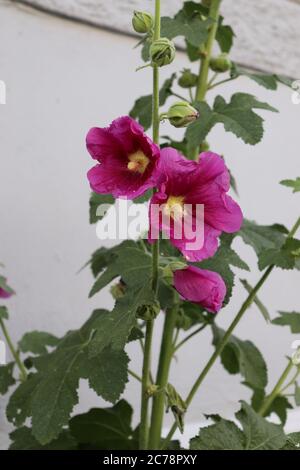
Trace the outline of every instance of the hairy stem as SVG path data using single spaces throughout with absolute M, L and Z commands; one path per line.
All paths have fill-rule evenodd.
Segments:
M 188 408 L 195 395 L 203 381 L 206 377 L 211 368 L 214 364 L 222 352 L 228 341 L 233 331 L 240 321 L 244 314 L 253 302 L 258 292 L 268 278 L 275 266 L 271 264 L 266 270 L 258 282 L 249 294 L 247 298 L 241 307 L 239 311 L 227 330 L 221 341 L 216 348 L 214 352 L 192 387 L 185 401 Z M 166 448 L 173 436 L 173 435 L 177 428 L 177 423 L 174 423 L 165 440 L 162 448 Z M 299 217 L 289 233 L 287 238 L 292 238 L 295 234 L 300 226 L 300 217 Z
M 160 445 L 164 411 L 165 395 L 164 390 L 168 383 L 169 370 L 173 353 L 173 334 L 176 321 L 178 306 L 176 305 L 172 308 L 168 309 L 165 315 L 165 320 L 161 345 L 156 384 L 158 386 L 159 392 L 154 395 L 153 402 L 149 443 L 149 449 L 158 449 Z
M 27 372 L 25 367 L 22 361 L 21 360 L 19 355 L 13 344 L 7 329 L 2 319 L 0 319 L 0 326 L 2 330 L 3 334 L 5 338 L 10 351 L 20 371 L 20 377 L 21 381 L 25 381 L 27 378 Z
M 142 375 L 141 400 L 141 416 L 139 436 L 139 445 L 140 449 L 147 449 L 148 445 L 149 426 L 148 421 L 149 396 L 148 391 L 151 370 L 151 352 L 154 320 L 148 320 L 146 326 L 143 365 Z M 152 107 L 152 117 L 153 139 L 154 142 L 159 145 L 159 127 L 160 123 L 159 108 L 159 67 L 155 65 L 153 67 L 153 84 Z M 155 293 L 157 292 L 158 282 L 159 250 L 159 239 L 153 244 L 152 251 L 152 287 Z M 160 35 L 160 0 L 155 0 L 155 15 L 153 40 L 159 39 Z

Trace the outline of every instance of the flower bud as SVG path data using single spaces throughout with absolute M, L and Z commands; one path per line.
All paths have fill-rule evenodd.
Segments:
M 132 20 L 133 29 L 138 33 L 144 34 L 150 32 L 153 26 L 153 19 L 152 15 L 146 12 L 138 11 L 134 11 L 134 14 Z
M 187 102 L 183 101 L 174 103 L 170 108 L 166 116 L 174 127 L 180 128 L 181 127 L 186 127 L 190 123 L 196 120 L 199 116 L 198 111 L 194 108 Z
M 231 61 L 226 53 L 223 53 L 216 57 L 212 57 L 210 60 L 210 67 L 214 72 L 221 73 L 229 71 L 232 66 L 232 62 Z
M 137 313 L 138 318 L 140 318 L 146 321 L 155 319 L 158 314 L 159 314 L 160 310 L 160 306 L 158 302 L 153 303 L 155 304 L 148 305 L 144 305 L 138 308 Z
M 208 151 L 210 147 L 208 142 L 207 141 L 203 141 L 200 145 L 200 153 Z
M 180 86 L 183 88 L 189 88 L 194 87 L 197 83 L 198 78 L 196 74 L 192 73 L 190 69 L 184 69 L 178 81 L 179 86 Z
M 175 48 L 174 43 L 167 38 L 160 38 L 152 43 L 150 47 L 150 53 L 151 61 L 152 65 L 156 65 L 160 67 L 170 64 L 174 60 L 175 56 L 176 49 Z
M 111 285 L 110 292 L 111 294 L 114 299 L 117 300 L 123 297 L 125 293 L 126 287 L 125 283 L 121 280 L 118 283 L 112 286 Z

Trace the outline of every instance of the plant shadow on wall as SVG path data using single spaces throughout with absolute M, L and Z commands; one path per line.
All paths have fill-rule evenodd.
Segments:
M 226 167 L 224 158 L 210 151 L 206 138 L 213 127 L 219 123 L 247 144 L 256 145 L 263 137 L 263 120 L 255 110 L 277 111 L 251 95 L 237 91 L 227 103 L 220 94 L 210 103 L 209 92 L 226 82 L 236 80 L 243 75 L 270 90 L 276 90 L 279 83 L 290 86 L 291 80 L 277 75 L 255 74 L 236 65 L 228 57 L 235 34 L 219 13 L 220 1 L 186 2 L 173 18 L 160 18 L 160 1 L 156 0 L 154 16 L 144 12 L 134 12 L 133 28 L 141 34 L 142 58 L 153 74 L 153 92 L 136 100 L 129 116 L 118 118 L 107 128 L 92 128 L 87 135 L 87 148 L 97 164 L 87 173 L 93 192 L 90 202 L 90 222 L 97 223 L 97 207 L 121 197 L 140 202 L 150 201 L 150 232 L 148 240 L 125 241 L 112 248 L 98 248 L 88 263 L 96 280 L 89 295 L 94 296 L 115 279 L 111 291 L 116 302 L 113 311 L 97 309 L 79 330 L 70 331 L 62 339 L 40 331 L 27 332 L 15 347 L 10 340 L 6 322 L 9 314 L 5 306 L 0 308 L 0 325 L 13 357 L 12 362 L 0 367 L 0 393 L 12 391 L 7 408 L 7 419 L 16 427 L 10 436 L 12 449 L 180 449 L 180 443 L 172 439 L 177 427 L 183 433 L 185 415 L 192 399 L 202 400 L 197 391 L 218 359 L 230 374 L 240 374 L 243 385 L 252 390 L 251 403 L 243 402 L 234 422 L 215 415 L 190 443 L 190 449 L 231 449 L 236 450 L 299 449 L 300 433 L 286 435 L 283 429 L 288 409 L 300 404 L 300 389 L 297 383 L 300 361 L 297 349 L 275 384 L 268 384 L 267 366 L 261 353 L 251 341 L 239 339 L 232 333 L 253 302 L 271 326 L 288 326 L 292 333 L 300 333 L 300 312 L 282 312 L 273 321 L 257 296 L 274 269 L 300 269 L 300 241 L 295 237 L 300 224 L 299 214 L 291 230 L 278 223 L 270 226 L 260 225 L 244 219 L 237 203 L 227 194 L 230 188 L 236 191 L 235 180 Z M 205 329 L 211 329 L 214 350 L 186 397 L 181 397 L 168 379 L 170 366 L 175 355 L 181 354 L 187 341 Z M 220 311 L 230 300 L 234 283 L 234 266 L 249 272 L 249 267 L 231 247 L 236 236 L 240 238 L 256 252 L 260 273 L 255 287 L 242 279 L 246 298 L 228 329 L 224 331 L 217 324 Z M 185 218 L 185 203 L 190 205 L 191 226 L 197 226 L 197 213 L 193 208 L 202 203 L 205 207 L 203 246 L 190 249 L 186 237 L 174 237 L 176 222 Z M 159 85 L 159 69 L 175 60 L 175 48 L 172 40 L 178 36 L 184 36 L 188 58 L 199 65 L 199 74 L 186 69 Z M 71 417 L 72 411 L 79 399 L 77 391 L 80 379 L 86 379 L 93 390 L 113 406 L 105 408 L 95 408 L 86 413 Z M 129 375 L 133 376 L 141 385 L 140 423 L 136 428 L 132 427 L 132 407 L 122 397 Z M 155 320 L 158 315 L 165 317 L 157 374 L 151 369 L 152 339 Z M 168 137 L 158 138 L 161 119 L 167 119 L 176 127 L 187 127 L 183 141 L 175 141 Z M 141 372 L 130 370 L 126 344 L 140 342 L 143 365 Z M 162 436 L 163 417 L 168 409 L 173 413 L 174 423 L 167 436 Z M 151 208 L 157 206 L 170 218 L 169 226 L 152 218 Z M 1 276 L 0 297 L 7 297 L 13 293 Z M 298 178 L 281 182 L 298 192 L 300 187 Z M 159 110 L 169 98 L 177 99 L 166 112 Z M 282 425 L 272 424 L 268 419 L 272 412 L 278 415 Z M 152 237 L 152 230 L 168 236 L 169 240 Z M 182 96 L 172 90 L 176 79 L 182 90 Z M 213 58 L 212 50 L 216 41 L 221 53 Z M 152 140 L 144 133 L 152 125 Z

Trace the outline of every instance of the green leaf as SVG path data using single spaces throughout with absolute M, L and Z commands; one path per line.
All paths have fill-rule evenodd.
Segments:
M 293 269 L 298 267 L 296 263 L 300 256 L 300 240 L 290 238 L 285 241 L 282 247 L 270 249 L 261 252 L 259 256 L 259 268 L 262 270 L 268 266 L 273 265 L 283 269 Z
M 155 297 L 151 287 L 151 272 L 152 260 L 150 255 L 135 248 L 127 248 L 119 251 L 116 257 L 106 270 L 97 280 L 92 290 L 92 295 L 117 276 L 121 276 L 123 282 L 125 283 L 126 287 L 124 296 L 118 299 L 112 312 L 105 316 L 101 324 L 101 328 L 97 331 L 90 346 L 90 352 L 91 356 L 98 354 L 100 350 L 109 345 L 114 349 L 123 349 L 126 343 L 131 330 L 135 326 L 137 309 L 143 305 L 155 305 Z
M 198 47 L 206 41 L 208 36 L 208 28 L 213 22 L 213 20 L 207 17 L 208 10 L 198 3 L 190 1 L 184 3 L 183 7 L 173 18 L 167 17 L 161 17 L 161 35 L 170 39 L 180 36 L 183 36 L 188 43 L 195 47 Z
M 10 438 L 12 441 L 9 450 L 74 450 L 77 448 L 77 444 L 76 440 L 72 437 L 69 431 L 64 431 L 53 441 L 47 445 L 43 446 L 35 439 L 30 428 L 24 426 L 14 431 L 10 434 Z
M 133 438 L 133 432 L 131 424 L 133 410 L 126 401 L 122 400 L 110 408 L 97 409 L 95 408 L 86 413 L 76 416 L 70 420 L 69 425 L 71 433 L 80 444 L 81 448 L 87 445 L 91 446 L 95 449 L 128 450 L 135 449 L 137 444 Z
M 237 137 L 242 139 L 245 143 L 253 145 L 258 143 L 261 139 L 263 135 L 263 118 L 254 112 L 253 109 L 262 109 L 276 112 L 277 110 L 266 103 L 258 101 L 253 95 L 242 93 L 235 93 L 228 104 L 221 96 L 217 96 L 214 103 L 213 110 L 207 103 L 196 103 L 195 106 L 199 112 L 200 118 L 189 125 L 186 132 L 186 137 L 189 149 L 195 147 L 201 144 L 213 127 L 218 123 L 223 123 L 226 131 L 234 133 Z
M 300 190 L 300 177 L 298 177 L 294 180 L 289 179 L 285 180 L 283 180 L 279 183 L 285 186 L 289 187 L 293 189 L 293 193 L 299 192 Z
M 11 363 L 4 365 L 0 365 L 0 394 L 3 394 L 2 395 L 6 394 L 10 387 L 11 386 L 15 384 L 16 382 L 13 376 L 13 372 L 14 364 L 12 361 Z
M 293 408 L 286 397 L 285 396 L 281 396 L 279 395 L 274 399 L 272 403 L 268 409 L 267 416 L 274 412 L 279 418 L 283 426 L 284 425 L 285 425 L 287 418 L 287 410 Z
M 252 247 L 258 256 L 262 251 L 267 249 L 278 248 L 282 246 L 286 239 L 287 230 L 284 226 L 276 224 L 268 226 L 255 224 L 255 222 L 244 219 L 243 225 L 241 229 L 237 234 L 242 238 L 244 242 Z
M 242 402 L 242 409 L 235 415 L 242 425 L 245 438 L 244 450 L 276 450 L 281 448 L 285 445 L 286 439 L 283 430 L 281 426 L 270 423 L 265 419 L 259 415 L 248 405 L 244 402 Z
M 91 193 L 89 204 L 90 208 L 89 215 L 90 220 L 90 224 L 93 224 L 101 220 L 105 215 L 110 205 L 114 204 L 115 200 L 113 196 L 109 194 L 102 194 L 94 193 L 95 192 Z M 103 210 L 98 209 L 102 204 L 106 204 L 108 205 L 105 211 Z
M 198 436 L 191 439 L 190 444 L 190 450 L 244 450 L 244 437 L 242 431 L 232 422 L 224 419 L 220 419 L 217 423 L 202 429 L 201 428 Z
M 277 88 L 277 80 L 276 75 L 272 74 L 253 73 L 246 69 L 237 65 L 238 64 L 233 64 L 232 70 L 231 71 L 231 75 L 234 77 L 245 76 L 248 78 L 253 80 L 258 84 L 269 90 L 276 90 Z
M 6 307 L 4 306 L 0 306 L 0 320 L 7 320 L 9 317 L 8 311 Z
M 266 322 L 270 322 L 271 320 L 269 313 L 267 309 L 257 296 L 255 296 L 254 300 L 253 300 L 256 305 L 266 321 Z M 253 287 L 247 282 L 247 280 L 240 279 L 240 281 L 248 293 L 249 294 L 253 291 Z
M 20 350 L 24 353 L 30 352 L 37 355 L 43 354 L 47 353 L 47 346 L 53 347 L 57 345 L 59 341 L 59 339 L 53 335 L 46 332 L 38 331 L 33 331 L 25 334 L 19 342 L 19 346 Z
M 49 354 L 45 354 L 33 360 L 37 372 L 20 385 L 11 397 L 7 410 L 8 419 L 18 426 L 22 425 L 27 417 L 32 416 L 32 433 L 39 442 L 44 445 L 57 438 L 63 426 L 67 424 L 70 415 L 78 400 L 77 390 L 80 378 L 87 379 L 91 388 L 98 394 L 108 401 L 115 402 L 123 391 L 128 378 L 127 373 L 128 358 L 124 351 L 114 351 L 109 348 L 104 348 L 93 359 L 88 356 L 88 347 L 97 329 L 101 327 L 103 317 L 108 313 L 102 310 L 96 310 L 80 330 L 69 332 L 61 341 L 55 351 Z
M 287 440 L 285 446 L 280 450 L 300 450 L 300 432 L 296 432 L 287 435 Z
M 232 374 L 240 373 L 245 379 L 246 383 L 251 385 L 251 387 L 258 389 L 264 389 L 267 384 L 267 367 L 262 355 L 260 352 L 252 342 L 247 340 L 243 341 L 232 335 L 229 339 L 221 355 L 221 362 L 227 371 Z M 226 332 L 215 325 L 212 325 L 213 337 L 213 345 L 217 347 Z
M 129 114 L 133 118 L 138 120 L 138 121 L 144 128 L 146 130 L 151 127 L 152 119 L 152 95 L 147 95 L 139 98 L 135 101 L 134 105 Z M 172 93 L 171 88 L 176 77 L 176 74 L 172 74 L 170 78 L 165 81 L 160 91 L 159 99 L 160 103 L 160 106 L 163 106 L 168 98 Z
M 136 243 L 130 240 L 127 240 L 111 248 L 102 247 L 94 252 L 88 264 L 90 264 L 92 272 L 95 277 L 99 275 L 103 270 L 105 268 L 117 257 L 119 251 L 128 248 L 135 248 L 137 247 Z
M 274 325 L 288 326 L 290 327 L 291 333 L 295 333 L 296 334 L 300 333 L 300 313 L 296 312 L 285 312 L 279 311 L 280 317 L 275 318 L 272 322 Z
M 233 39 L 235 35 L 235 34 L 232 28 L 228 25 L 223 25 L 222 23 L 218 25 L 218 29 L 216 35 L 216 41 L 217 41 L 222 52 L 226 53 L 230 52 L 231 49 L 233 44 Z

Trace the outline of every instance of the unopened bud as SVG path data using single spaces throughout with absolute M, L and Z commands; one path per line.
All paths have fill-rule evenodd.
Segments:
M 137 317 L 142 319 L 146 321 L 155 319 L 158 314 L 159 314 L 160 310 L 160 306 L 158 302 L 155 303 L 150 305 L 144 305 L 138 308 L 137 313 Z
M 221 73 L 226 72 L 230 70 L 232 66 L 232 62 L 231 61 L 226 53 L 223 53 L 218 56 L 210 59 L 210 67 L 214 72 Z
M 125 293 L 126 286 L 124 282 L 121 280 L 120 282 L 112 286 L 111 285 L 110 292 L 111 294 L 114 299 L 117 300 L 123 297 Z
M 151 63 L 160 67 L 170 64 L 174 60 L 175 56 L 176 49 L 175 48 L 174 43 L 167 38 L 160 38 L 152 43 L 150 47 L 150 51 Z
M 178 128 L 185 127 L 189 124 L 197 119 L 199 115 L 197 110 L 191 106 L 188 102 L 183 101 L 175 103 L 170 107 L 166 117 L 168 118 L 170 122 L 173 126 Z
M 132 20 L 133 29 L 138 33 L 144 34 L 150 32 L 153 26 L 153 19 L 152 15 L 146 12 L 138 11 L 134 11 L 134 14 Z
M 204 152 L 208 151 L 210 147 L 208 142 L 207 141 L 203 141 L 200 145 L 200 153 L 203 152 Z
M 183 88 L 189 88 L 194 87 L 197 83 L 198 78 L 196 74 L 192 73 L 190 69 L 184 69 L 178 81 L 179 86 L 180 86 Z

